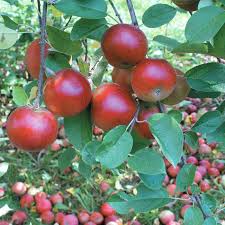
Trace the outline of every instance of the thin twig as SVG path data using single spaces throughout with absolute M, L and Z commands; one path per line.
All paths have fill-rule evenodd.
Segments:
M 194 198 L 196 201 L 196 202 L 202 213 L 205 220 L 208 216 L 205 214 L 205 213 L 201 203 L 201 200 L 199 195 L 195 195 Z
M 159 101 L 157 103 L 158 110 L 159 108 L 160 113 L 164 113 L 165 112 L 163 104 Z
M 127 131 L 130 133 L 131 133 L 134 127 L 134 125 L 135 125 L 138 118 L 138 117 L 140 110 L 140 104 L 138 99 L 136 100 L 137 108 L 137 109 L 135 113 L 133 118 L 127 127 Z
M 37 5 L 38 13 L 39 27 L 41 27 L 41 22 L 42 24 L 41 20 L 42 22 L 41 15 L 41 7 L 40 0 L 37 0 Z
M 34 104 L 36 108 L 39 108 L 40 104 L 40 101 L 42 94 L 43 79 L 45 71 L 45 42 L 46 28 L 47 12 L 47 8 L 48 4 L 49 3 L 45 2 L 43 4 L 43 9 L 41 23 L 41 30 L 40 47 L 40 56 L 41 62 L 39 75 L 38 84 L 38 92 L 37 97 Z
M 138 27 L 138 23 L 137 19 L 133 5 L 132 0 L 126 0 L 128 8 L 132 22 L 133 25 Z
M 63 28 L 64 31 L 68 26 L 72 18 L 72 16 L 70 16 L 69 19 Z
M 111 6 L 115 13 L 115 14 L 118 18 L 121 24 L 122 23 L 123 23 L 122 19 L 119 13 L 112 0 L 109 0 L 109 2 Z
M 87 39 L 84 39 L 82 42 L 84 46 L 85 50 L 85 62 L 87 62 L 88 56 L 88 44 Z

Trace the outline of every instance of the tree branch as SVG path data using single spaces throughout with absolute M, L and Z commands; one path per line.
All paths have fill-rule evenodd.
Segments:
M 163 104 L 159 101 L 157 101 L 157 106 L 160 112 L 160 113 L 164 113 L 165 112 Z
M 41 7 L 40 0 L 37 0 L 38 16 L 39 23 L 39 27 L 41 27 Z
M 109 0 L 109 2 L 111 6 L 115 13 L 115 14 L 118 18 L 121 24 L 122 23 L 123 23 L 122 19 L 119 13 L 112 0 Z
M 40 105 L 40 101 L 42 94 L 43 79 L 45 72 L 45 44 L 46 28 L 47 12 L 47 8 L 48 4 L 49 3 L 45 2 L 43 4 L 43 9 L 41 23 L 41 30 L 40 47 L 40 56 L 41 62 L 39 75 L 38 82 L 38 92 L 37 97 L 35 101 L 35 107 L 37 107 L 37 109 Z
M 132 0 L 126 0 L 128 8 L 132 22 L 133 25 L 138 27 L 138 23 L 137 19 L 133 5 Z

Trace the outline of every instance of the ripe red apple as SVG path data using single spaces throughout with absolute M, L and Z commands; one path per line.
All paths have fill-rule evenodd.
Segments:
M 216 168 L 220 171 L 223 171 L 225 168 L 225 166 L 223 162 L 215 161 L 212 163 L 212 167 Z
M 77 218 L 74 214 L 70 214 L 65 216 L 64 217 L 61 224 L 59 225 L 78 225 L 79 223 Z
M 24 223 L 27 219 L 27 216 L 25 212 L 23 211 L 17 211 L 13 213 L 11 222 L 16 225 L 20 225 Z
M 167 191 L 170 196 L 175 196 L 175 195 L 176 191 L 175 193 L 176 189 L 176 184 L 168 184 L 167 187 Z
M 198 9 L 198 5 L 200 0 L 173 0 L 171 1 L 179 7 L 185 10 L 190 11 L 196 11 Z
M 213 151 L 212 150 L 209 145 L 205 144 L 201 144 L 198 151 L 199 151 L 200 154 L 209 154 Z
M 198 138 L 198 141 L 199 145 L 204 144 L 205 144 L 205 139 L 201 138 Z
M 5 191 L 3 187 L 2 189 L 0 186 L 0 198 L 4 196 L 5 195 Z
M 82 111 L 87 107 L 91 100 L 92 93 L 91 92 L 91 88 L 89 83 L 85 77 L 77 71 L 70 69 L 65 69 L 56 73 L 56 75 L 48 78 L 45 85 L 44 90 L 44 100 L 47 107 L 50 111 L 56 115 L 65 117 L 68 116 L 73 116 L 80 113 Z
M 28 106 L 23 106 L 25 107 L 20 107 L 14 110 L 9 116 L 7 122 L 7 133 L 10 140 L 16 147 L 24 150 L 31 151 L 38 151 L 45 148 L 52 143 L 53 143 L 57 136 L 58 128 L 57 121 L 52 113 L 44 109 L 39 108 L 38 110 Z
M 110 188 L 110 184 L 108 182 L 104 181 L 103 180 L 100 184 L 100 189 L 103 193 L 107 192 Z
M 210 176 L 217 177 L 220 175 L 220 171 L 216 168 L 211 167 L 211 168 L 208 169 L 208 173 Z
M 91 221 L 98 225 L 103 223 L 104 219 L 103 215 L 101 213 L 97 212 L 93 212 L 90 217 L 90 221 Z
M 34 197 L 36 202 L 37 202 L 41 199 L 46 199 L 47 198 L 47 194 L 44 192 L 39 192 L 34 196 L 36 197 Z
M 50 196 L 50 201 L 53 203 L 51 204 L 55 204 L 54 205 L 59 203 L 63 203 L 63 197 L 61 193 L 58 193 L 54 194 Z
M 206 192 L 211 189 L 211 187 L 209 183 L 207 181 L 203 180 L 200 182 L 200 189 L 202 192 Z
M 111 206 L 111 205 L 107 203 L 103 203 L 101 206 L 100 211 L 101 214 L 106 217 L 109 216 L 111 216 L 115 214 L 116 212 Z
M 176 75 L 177 73 L 176 80 L 176 84 L 174 89 L 172 93 L 166 98 L 162 101 L 165 104 L 170 105 L 174 105 L 179 103 L 185 99 L 188 95 L 190 91 L 190 87 L 187 82 L 186 78 L 183 76 L 183 72 L 177 69 L 176 70 Z
M 181 217 L 184 218 L 184 215 L 187 209 L 191 207 L 193 205 L 185 205 L 181 208 L 180 213 Z
M 27 189 L 26 185 L 24 184 L 26 183 L 20 182 L 16 182 L 12 187 L 12 192 L 16 194 L 18 196 L 24 195 L 26 193 Z
M 106 58 L 110 64 L 116 67 L 121 68 L 128 68 L 134 66 L 138 63 L 145 58 L 148 50 L 148 42 L 146 37 L 144 33 L 138 28 L 132 25 L 126 24 L 118 24 L 111 27 L 107 30 L 103 36 L 101 44 L 102 50 Z
M 218 144 L 219 143 L 213 142 L 208 144 L 211 148 L 213 150 L 217 148 Z
M 170 95 L 173 91 L 175 87 L 176 83 L 176 72 L 174 68 L 165 60 L 161 59 L 144 59 L 134 68 L 132 73 L 131 82 L 132 88 L 137 96 L 141 99 L 148 102 L 155 102 L 164 99 Z
M 111 222 L 116 222 L 117 224 L 118 225 L 123 225 L 123 222 L 121 218 L 120 218 L 116 215 L 110 215 L 112 216 L 107 216 L 105 219 L 105 224 L 107 224 Z
M 42 212 L 40 217 L 43 223 L 46 224 L 52 224 L 54 222 L 55 218 L 54 213 L 51 211 L 44 211 L 43 214 Z
M 195 183 L 199 183 L 202 179 L 202 175 L 201 174 L 198 170 L 197 172 L 196 170 L 194 180 Z
M 143 108 L 140 112 L 138 116 L 138 121 L 135 126 L 134 128 L 137 133 L 142 137 L 144 138 L 151 139 L 153 138 L 153 136 L 150 130 L 148 122 L 146 122 L 150 117 L 156 113 L 159 113 L 159 109 L 156 107 L 151 107 L 149 108 Z
M 9 225 L 11 224 L 7 221 L 0 221 L 0 225 Z
M 198 165 L 198 159 L 196 157 L 192 156 L 191 156 L 187 158 L 186 162 L 190 164 L 197 165 Z
M 57 212 L 59 213 L 56 213 L 55 218 L 55 222 L 59 223 L 57 224 L 62 224 L 63 219 L 65 215 L 65 214 L 61 212 Z
M 167 170 L 168 175 L 171 177 L 175 178 L 178 174 L 180 170 L 180 167 L 178 166 L 175 167 L 171 165 Z
M 33 196 L 28 194 L 26 194 L 22 196 L 20 200 L 20 204 L 21 208 L 31 208 L 32 204 L 33 204 L 34 200 Z
M 89 213 L 85 211 L 83 211 L 78 214 L 78 219 L 81 224 L 87 223 L 89 221 L 90 217 Z
M 211 166 L 211 162 L 210 164 L 209 160 L 205 159 L 201 160 L 199 163 L 200 165 L 206 167 L 204 168 L 209 169 Z
M 29 73 L 33 78 L 38 79 L 40 71 L 40 66 L 41 62 L 40 55 L 40 39 L 37 39 L 32 42 L 31 42 L 26 51 L 24 63 L 25 63 L 27 70 Z M 50 48 L 46 41 L 45 48 L 45 57 L 47 57 L 48 53 L 48 49 Z
M 131 69 L 122 69 L 114 67 L 113 71 L 112 72 L 112 80 L 113 82 L 118 84 L 123 88 L 127 90 L 128 92 L 132 93 L 133 91 L 131 85 Z
M 197 172 L 198 171 L 201 173 L 202 177 L 206 175 L 207 173 L 207 168 L 203 166 L 198 166 L 197 168 Z
M 163 210 L 161 213 L 160 211 L 159 218 L 162 224 L 166 224 L 170 222 L 175 220 L 175 214 L 169 210 Z
M 41 198 L 36 202 L 36 206 L 37 212 L 41 214 L 47 211 L 51 211 L 52 207 L 52 206 L 51 202 L 47 199 L 43 198 Z
M 136 111 L 136 104 L 131 95 L 127 91 L 123 89 L 117 84 L 112 83 L 108 83 L 102 85 L 97 88 L 93 94 L 92 103 L 92 117 L 95 125 L 104 130 L 107 131 L 119 125 L 128 125 L 133 118 Z

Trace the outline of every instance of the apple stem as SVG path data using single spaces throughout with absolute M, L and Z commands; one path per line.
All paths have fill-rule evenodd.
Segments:
M 116 7 L 115 6 L 115 5 L 112 0 L 109 0 L 109 2 L 111 6 L 115 13 L 115 14 L 118 18 L 121 24 L 122 22 L 123 24 L 123 21 Z
M 88 58 L 88 44 L 87 39 L 84 39 L 82 42 L 85 49 L 85 57 L 84 61 L 87 62 Z
M 40 56 L 41 62 L 39 75 L 38 82 L 38 91 L 36 99 L 34 104 L 36 108 L 39 108 L 40 104 L 40 100 L 42 95 L 43 77 L 45 72 L 45 43 L 46 29 L 47 11 L 48 4 L 49 3 L 45 2 L 43 4 L 43 14 L 41 20 L 41 25 L 40 30 L 41 28 L 40 48 Z
M 158 110 L 159 108 L 160 113 L 164 113 L 165 111 L 163 105 L 159 100 L 157 103 Z
M 139 101 L 140 100 L 136 99 L 137 109 L 135 113 L 133 118 L 127 127 L 126 131 L 127 130 L 130 134 L 131 133 L 134 127 L 134 124 L 135 126 L 137 119 L 138 121 L 138 117 L 140 110 L 140 106 Z
M 132 0 L 126 0 L 128 8 L 132 22 L 133 25 L 138 27 L 138 23 L 137 19 L 133 5 Z

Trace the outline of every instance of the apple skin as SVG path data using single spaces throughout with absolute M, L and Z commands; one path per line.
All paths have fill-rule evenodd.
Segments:
M 188 11 L 196 11 L 198 9 L 198 5 L 200 0 L 173 0 L 171 1 L 179 7 Z
M 186 212 L 188 208 L 192 207 L 193 206 L 188 204 L 186 205 L 185 205 L 181 208 L 180 213 L 181 217 L 184 218 L 185 212 Z
M 190 86 L 188 84 L 187 79 L 183 76 L 183 72 L 179 71 L 181 70 L 176 69 L 177 76 L 176 77 L 176 84 L 174 89 L 172 93 L 166 98 L 161 102 L 167 105 L 174 105 L 179 103 L 185 99 L 188 95 L 190 91 Z
M 7 122 L 7 126 L 6 128 L 8 136 L 13 145 L 23 150 L 28 151 L 39 151 L 45 148 L 49 145 L 54 142 L 57 136 L 58 128 L 57 121 L 52 113 L 42 108 L 36 109 L 27 106 L 23 106 L 16 109 L 9 115 Z
M 56 115 L 65 117 L 77 115 L 87 107 L 91 100 L 92 94 L 90 85 L 86 78 L 81 74 L 77 71 L 70 69 L 65 69 L 56 73 L 56 75 L 48 78 L 45 85 L 44 90 L 44 99 L 46 106 L 50 111 Z
M 104 219 L 103 215 L 101 213 L 97 212 L 93 212 L 90 217 L 90 221 L 98 225 L 103 223 Z
M 17 196 L 21 196 L 25 194 L 27 190 L 27 188 L 25 184 L 26 183 L 21 182 L 17 182 L 13 184 L 12 188 L 12 192 L 16 194 Z
M 131 71 L 133 70 L 129 69 L 122 69 L 114 67 L 113 71 L 112 72 L 112 80 L 113 82 L 118 84 L 123 88 L 127 90 L 128 92 L 133 93 L 133 91 L 131 85 Z
M 28 194 L 26 194 L 22 196 L 20 200 L 20 204 L 21 208 L 31 208 L 32 204 L 33 204 L 34 200 L 33 196 Z
M 24 222 L 27 220 L 27 214 L 23 211 L 19 210 L 15 212 L 14 212 L 12 216 L 12 221 L 11 219 L 12 224 L 20 225 L 25 223 Z
M 160 212 L 159 217 L 160 220 L 162 224 L 168 224 L 170 222 L 175 220 L 175 216 L 174 213 L 169 210 L 164 210 Z
M 152 139 L 153 137 L 153 136 L 149 128 L 148 122 L 142 122 L 148 120 L 150 117 L 156 113 L 159 113 L 159 109 L 156 107 L 151 107 L 149 108 L 145 108 L 141 110 L 138 116 L 138 121 L 140 121 L 136 123 L 134 129 L 141 137 L 148 139 Z
M 115 215 L 116 211 L 107 203 L 103 203 L 101 206 L 100 211 L 102 215 L 106 217 L 110 216 Z
M 144 33 L 138 28 L 133 25 L 127 24 L 118 24 L 111 27 L 107 30 L 103 36 L 101 43 L 102 50 L 106 58 L 111 65 L 119 68 L 128 68 L 134 66 L 138 63 L 145 58 L 148 50 L 148 42 L 146 37 Z
M 54 222 L 55 218 L 54 213 L 51 211 L 47 211 L 43 212 L 40 216 L 41 219 L 44 224 L 52 224 Z
M 94 124 L 105 131 L 107 131 L 119 125 L 128 125 L 134 116 L 136 111 L 136 105 L 135 101 L 129 93 L 125 90 L 121 88 L 118 84 L 112 83 L 108 83 L 100 86 L 94 91 L 92 99 L 92 116 Z
M 176 83 L 176 72 L 174 68 L 165 60 L 161 59 L 144 59 L 134 68 L 132 74 L 131 78 L 131 82 L 132 88 L 135 93 L 141 100 L 149 102 L 156 102 L 164 99 L 170 95 L 173 91 L 175 87 Z
M 34 79 L 38 79 L 40 71 L 40 66 L 41 62 L 40 55 L 40 39 L 37 39 L 32 42 L 31 42 L 26 51 L 24 62 L 26 66 L 28 72 Z M 45 47 L 45 58 L 46 58 L 48 54 L 48 50 L 50 47 L 46 42 Z

